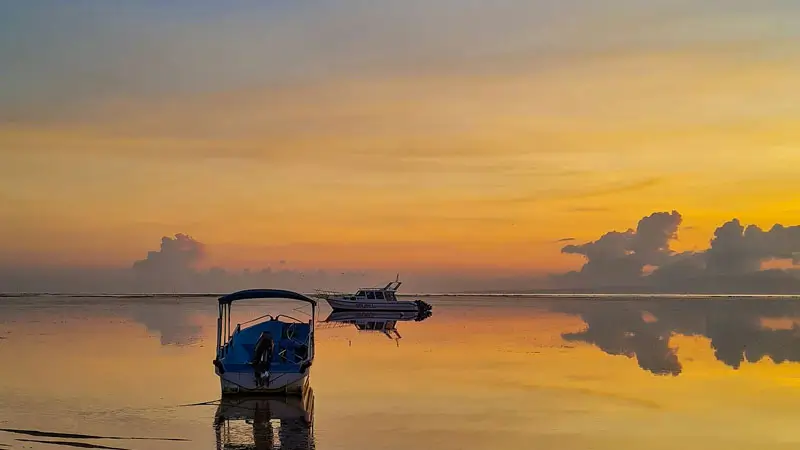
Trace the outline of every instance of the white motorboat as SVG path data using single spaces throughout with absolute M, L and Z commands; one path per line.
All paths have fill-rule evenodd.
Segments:
M 338 292 L 317 290 L 315 296 L 328 302 L 332 309 L 338 311 L 359 311 L 363 310 L 380 311 L 397 311 L 416 312 L 429 311 L 432 309 L 430 305 L 420 300 L 410 301 L 404 301 L 398 300 L 396 293 L 401 283 L 398 277 L 395 281 L 388 283 L 386 286 L 377 288 L 364 288 L 360 289 L 354 294 L 350 294 Z

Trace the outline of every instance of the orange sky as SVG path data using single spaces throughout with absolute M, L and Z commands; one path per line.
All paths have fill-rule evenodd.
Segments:
M 366 7 L 361 24 L 373 23 L 355 43 L 337 33 L 309 32 L 306 43 L 288 43 L 294 32 L 282 29 L 288 44 L 259 46 L 270 41 L 258 34 L 258 13 L 230 12 L 224 20 L 206 17 L 187 23 L 147 8 L 138 15 L 109 7 L 109 20 L 127 20 L 126 33 L 97 26 L 86 31 L 54 12 L 38 21 L 67 31 L 80 45 L 55 58 L 59 43 L 22 29 L 34 67 L 19 63 L 0 89 L 9 106 L 0 109 L 0 262 L 58 265 L 126 265 L 157 248 L 160 236 L 184 232 L 207 244 L 209 265 L 262 267 L 287 259 L 294 267 L 351 268 L 498 269 L 541 272 L 577 267 L 580 257 L 559 255 L 558 238 L 594 239 L 607 230 L 634 227 L 638 219 L 654 211 L 678 209 L 685 220 L 676 249 L 705 248 L 715 226 L 734 217 L 763 226 L 800 223 L 800 206 L 794 188 L 800 163 L 800 92 L 796 89 L 800 60 L 796 45 L 779 31 L 795 29 L 780 20 L 786 12 L 773 4 L 744 22 L 748 10 L 669 10 L 659 1 L 652 8 L 627 10 L 630 16 L 592 17 L 591 9 L 555 11 L 554 25 L 537 35 L 522 18 L 503 29 L 480 30 L 460 55 L 449 47 L 454 36 L 469 37 L 470 12 L 451 18 L 453 29 L 424 28 L 428 17 L 413 15 L 409 26 L 431 31 L 423 37 L 381 34 L 380 24 L 397 24 Z M 316 23 L 313 8 L 279 12 L 296 23 Z M 237 26 L 255 34 L 217 42 L 218 33 Z M 36 82 L 64 97 L 64 102 L 39 98 Z M 193 39 L 204 34 L 219 46 L 200 53 Z M 143 43 L 150 26 L 164 46 L 157 51 Z M 326 59 L 325 39 L 343 40 L 329 52 L 354 59 Z M 502 33 L 490 43 L 476 41 L 483 32 Z M 254 59 L 250 68 L 244 59 L 231 61 L 233 49 Z M 346 20 L 332 12 L 324 27 Z M 104 38 L 110 43 L 94 47 L 83 44 Z M 118 48 L 131 59 L 110 57 Z M 535 21 L 536 7 L 522 11 Z M 664 19 L 649 28 L 650 15 Z

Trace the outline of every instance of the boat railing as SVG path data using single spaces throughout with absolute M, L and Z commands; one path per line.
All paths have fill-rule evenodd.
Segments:
M 308 350 L 304 358 L 295 361 L 296 364 L 303 365 L 313 360 L 314 356 L 313 337 L 313 329 L 306 337 L 304 342 L 297 339 L 293 336 L 288 337 L 291 342 L 296 345 L 305 345 Z M 286 352 L 285 348 L 282 352 Z
M 261 316 L 260 316 L 242 323 L 237 325 L 237 328 L 242 325 L 244 325 L 256 322 L 260 320 L 265 319 L 273 320 L 273 318 L 270 314 L 266 314 Z
M 337 291 L 329 290 L 322 290 L 316 289 L 315 292 L 315 296 L 325 298 L 332 297 L 349 296 L 352 294 L 349 294 Z
M 220 357 L 225 357 L 229 350 L 231 342 L 234 336 L 235 336 L 240 332 L 241 328 L 241 324 L 237 324 L 230 336 L 227 337 L 225 341 L 222 345 L 219 351 Z

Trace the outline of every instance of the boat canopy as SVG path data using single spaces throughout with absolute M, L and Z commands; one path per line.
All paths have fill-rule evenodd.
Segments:
M 230 304 L 235 301 L 253 299 L 288 299 L 302 301 L 309 303 L 316 308 L 317 301 L 302 294 L 292 291 L 277 289 L 250 289 L 236 292 L 220 297 L 218 301 L 220 305 L 226 304 Z

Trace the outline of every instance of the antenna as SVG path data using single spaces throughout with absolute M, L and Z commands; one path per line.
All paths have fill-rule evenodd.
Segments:
M 399 288 L 400 284 L 402 284 L 399 280 L 399 273 L 397 273 L 395 282 L 389 282 L 384 289 L 386 290 L 390 290 L 395 291 Z

